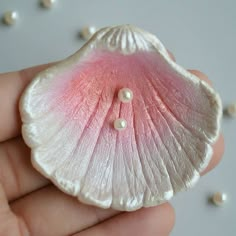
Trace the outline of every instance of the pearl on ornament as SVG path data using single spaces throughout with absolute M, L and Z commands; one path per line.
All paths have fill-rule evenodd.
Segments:
M 236 103 L 229 105 L 226 109 L 227 116 L 228 114 L 231 118 L 232 117 L 236 118 Z
M 126 129 L 127 125 L 127 121 L 125 119 L 119 118 L 115 120 L 114 123 L 114 128 L 119 131 Z
M 41 0 L 41 6 L 43 6 L 45 8 L 51 8 L 55 2 L 55 0 Z
M 133 94 L 132 90 L 131 90 L 128 88 L 124 88 L 120 89 L 118 93 L 118 97 L 121 102 L 126 103 L 131 102 L 133 98 Z
M 91 38 L 93 34 L 97 31 L 96 28 L 97 27 L 91 26 L 87 27 L 85 27 L 81 29 L 80 33 L 80 37 L 85 40 L 87 40 Z
M 213 203 L 217 206 L 221 206 L 224 205 L 224 204 L 227 200 L 227 195 L 225 193 L 217 192 L 213 195 L 212 199 Z
M 16 11 L 8 11 L 4 13 L 3 18 L 3 22 L 8 25 L 12 25 L 15 24 L 16 21 L 18 17 L 18 15 Z

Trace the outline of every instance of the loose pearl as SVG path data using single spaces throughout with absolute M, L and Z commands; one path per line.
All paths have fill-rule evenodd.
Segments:
M 227 195 L 225 193 L 217 192 L 213 195 L 212 199 L 213 203 L 217 206 L 221 206 L 224 205 L 224 204 L 227 200 Z
M 226 109 L 227 114 L 231 117 L 235 117 L 236 119 L 236 103 L 229 105 Z
M 46 8 L 51 8 L 55 2 L 55 0 L 41 0 L 41 5 Z
M 119 131 L 126 129 L 127 125 L 127 121 L 125 119 L 119 118 L 115 120 L 114 123 L 114 128 Z
M 4 13 L 3 18 L 3 22 L 8 25 L 12 25 L 15 24 L 16 21 L 18 17 L 18 15 L 16 11 L 8 11 Z
M 93 26 L 89 26 L 91 27 L 84 27 L 80 32 L 80 37 L 85 40 L 86 40 L 90 39 L 92 35 L 96 32 L 96 28 Z
M 133 97 L 133 93 L 132 90 L 131 90 L 128 88 L 123 88 L 119 90 L 118 95 L 119 100 L 124 103 L 128 103 L 128 102 L 132 101 Z

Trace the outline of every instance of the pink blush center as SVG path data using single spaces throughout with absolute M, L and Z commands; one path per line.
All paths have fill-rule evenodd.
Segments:
M 61 112 L 65 113 L 68 119 L 75 119 L 80 112 L 85 113 L 97 103 L 99 99 L 102 99 L 104 103 L 108 99 L 116 99 L 118 102 L 118 91 L 122 88 L 130 88 L 133 92 L 134 96 L 140 93 L 134 85 L 133 83 L 139 78 L 144 81 L 143 85 L 145 86 L 145 82 L 141 71 L 146 69 L 139 66 L 139 62 L 137 59 L 142 56 L 137 54 L 129 55 L 129 56 L 116 53 L 97 51 L 88 56 L 84 61 L 77 65 L 73 71 L 65 73 L 60 81 L 67 81 L 62 85 L 56 86 L 59 88 L 56 97 L 57 97 L 55 105 Z
M 154 120 L 158 121 L 162 119 L 159 111 L 166 112 L 171 107 L 175 106 L 175 99 L 182 100 L 192 104 L 191 100 L 186 99 L 188 93 L 196 94 L 187 84 L 175 71 L 171 69 L 166 61 L 157 53 L 153 53 L 141 52 L 129 55 L 124 55 L 117 52 L 98 51 L 94 51 L 82 61 L 71 71 L 64 74 L 59 82 L 63 80 L 63 84 L 59 85 L 54 106 L 60 115 L 64 115 L 66 122 L 77 119 L 82 133 L 83 127 L 101 126 L 105 118 L 104 114 L 111 116 L 114 107 L 120 106 L 119 113 L 113 116 L 109 121 L 109 129 L 113 126 L 114 118 L 124 118 L 128 123 L 127 129 L 121 133 L 128 138 L 128 133 L 129 128 L 134 128 L 134 115 L 138 126 L 142 125 L 144 114 L 148 111 Z M 118 98 L 118 93 L 121 88 L 128 88 L 132 90 L 133 94 L 133 101 L 127 104 L 122 103 Z M 142 134 L 145 135 L 144 129 Z M 193 95 L 190 99 L 194 98 Z M 93 121 L 95 119 L 97 123 Z

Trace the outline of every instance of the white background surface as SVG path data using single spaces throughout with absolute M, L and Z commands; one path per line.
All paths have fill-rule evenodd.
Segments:
M 143 28 L 157 35 L 160 39 L 175 55 L 179 64 L 187 68 L 194 68 L 199 69 L 208 74 L 214 85 L 221 95 L 224 105 L 236 100 L 236 79 L 235 72 L 236 62 L 235 58 L 236 52 L 236 1 L 232 0 L 171 0 L 149 0 L 144 1 L 138 0 L 122 0 L 118 1 L 106 0 L 94 1 L 86 0 L 58 0 L 56 5 L 51 11 L 40 8 L 37 0 L 0 0 L 0 14 L 9 9 L 18 10 L 20 18 L 15 27 L 6 27 L 0 23 L 0 72 L 4 72 L 61 59 L 78 50 L 83 41 L 78 38 L 79 31 L 83 26 L 92 24 L 98 27 L 115 24 L 130 23 Z M 236 218 L 235 214 L 236 208 L 235 194 L 236 162 L 235 146 L 236 134 L 236 120 L 224 118 L 223 123 L 223 132 L 225 136 L 226 148 L 224 159 L 216 169 L 202 179 L 195 188 L 187 192 L 178 194 L 172 202 L 176 209 L 176 225 L 172 236 L 232 236 L 236 235 Z M 218 208 L 208 203 L 208 198 L 214 191 L 226 191 L 230 199 L 223 208 Z

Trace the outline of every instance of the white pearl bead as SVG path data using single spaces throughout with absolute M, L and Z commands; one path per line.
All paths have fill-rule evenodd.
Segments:
M 55 0 L 41 0 L 41 5 L 46 8 L 51 8 L 55 2 Z
M 119 118 L 115 120 L 114 123 L 114 128 L 119 131 L 126 129 L 127 125 L 127 121 L 125 119 Z
M 227 195 L 225 193 L 217 192 L 213 195 L 212 199 L 213 203 L 217 206 L 222 206 L 227 200 Z
M 229 105 L 226 109 L 227 114 L 231 117 L 235 117 L 236 119 L 236 103 Z
M 8 25 L 12 25 L 15 24 L 16 21 L 18 17 L 18 15 L 16 11 L 8 11 L 4 13 L 3 18 L 3 22 Z
M 80 32 L 80 37 L 85 40 L 87 40 L 91 38 L 93 34 L 97 31 L 96 28 L 97 27 L 91 26 L 90 27 L 86 27 L 82 28 L 82 30 Z
M 131 90 L 128 88 L 123 88 L 119 90 L 118 95 L 119 100 L 124 103 L 128 103 L 128 102 L 132 101 L 133 97 L 133 93 L 132 90 Z

